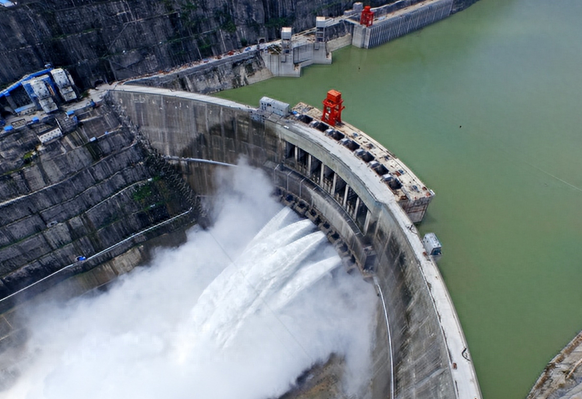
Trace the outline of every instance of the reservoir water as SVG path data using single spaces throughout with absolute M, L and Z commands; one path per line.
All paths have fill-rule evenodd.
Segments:
M 263 94 L 293 104 L 303 101 L 320 107 L 326 92 L 333 88 L 344 93 L 344 119 L 369 133 L 407 163 L 437 194 L 420 229 L 422 233 L 434 230 L 445 247 L 439 266 L 455 304 L 468 341 L 485 399 L 524 398 L 548 361 L 582 328 L 582 233 L 582 54 L 580 42 L 582 35 L 582 3 L 578 0 L 482 0 L 463 12 L 413 34 L 371 50 L 345 48 L 334 53 L 333 66 L 314 66 L 304 69 L 301 79 L 278 78 L 218 95 L 255 106 Z

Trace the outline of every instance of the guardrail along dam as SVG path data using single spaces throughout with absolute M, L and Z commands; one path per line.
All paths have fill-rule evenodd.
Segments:
M 199 199 L 211 202 L 216 190 L 215 172 L 232 173 L 241 158 L 268 175 L 281 202 L 315 224 L 320 231 L 301 238 L 298 232 L 312 227 L 284 227 L 289 215 L 279 214 L 265 229 L 289 229 L 279 235 L 299 237 L 266 281 L 254 277 L 249 256 L 247 277 L 257 287 L 266 283 L 276 304 L 278 277 L 293 265 L 292 256 L 298 257 L 323 240 L 331 242 L 342 259 L 343 270 L 374 287 L 376 295 L 367 296 L 374 310 L 370 368 L 357 398 L 482 398 L 467 345 L 450 297 L 432 257 L 425 250 L 413 223 L 420 222 L 434 193 L 422 184 L 402 162 L 363 132 L 346 123 L 332 124 L 316 109 L 301 103 L 288 113 L 270 104 L 256 108 L 202 95 L 148 87 L 121 85 L 109 88 L 101 107 L 78 113 L 80 127 L 57 144 L 46 144 L 28 171 L 16 168 L 3 175 L 12 185 L 2 193 L 3 226 L 12 225 L 15 244 L 4 244 L 0 251 L 3 266 L 0 346 L 11 363 L 0 364 L 2 383 L 8 386 L 19 377 L 14 365 L 27 363 L 14 348 L 24 345 L 27 335 L 19 319 L 20 302 L 34 295 L 32 302 L 42 302 L 46 291 L 78 294 L 102 285 L 150 257 L 144 246 L 162 243 L 171 231 L 203 217 Z M 244 292 L 233 287 L 231 294 L 239 300 L 233 321 L 222 314 L 193 310 L 192 321 L 213 320 L 221 345 L 227 346 L 247 314 L 260 306 L 246 301 Z M 330 378 L 343 361 L 332 358 L 296 379 L 301 382 Z M 49 155 L 56 166 L 64 153 L 75 154 L 76 170 L 49 171 Z M 215 304 L 225 295 L 209 286 L 198 302 Z M 323 274 L 338 265 L 319 256 L 312 267 Z M 36 170 L 46 186 L 18 188 Z M 96 191 L 84 186 L 82 175 L 101 188 Z M 346 393 L 329 389 L 326 397 L 348 397 Z M 301 389 L 282 397 L 309 397 Z M 19 263 L 15 259 L 27 251 L 28 256 Z M 156 340 L 147 347 L 156 354 Z M 158 198 L 152 204 L 143 201 L 147 197 Z M 49 193 L 60 199 L 48 201 Z M 67 190 L 58 187 L 67 180 Z M 38 245 L 19 248 L 27 242 Z M 80 386 L 78 393 L 92 389 Z M 109 340 L 102 336 L 105 349 Z M 149 292 L 133 293 L 147 297 Z M 121 208 L 123 217 L 114 213 Z

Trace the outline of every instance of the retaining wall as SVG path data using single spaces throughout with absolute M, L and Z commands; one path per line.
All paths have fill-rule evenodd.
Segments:
M 404 9 L 387 13 L 374 22 L 373 26 L 367 27 L 360 25 L 354 26 L 353 39 L 352 44 L 357 47 L 366 48 L 372 48 L 402 36 L 436 22 L 449 16 L 451 13 L 453 5 L 453 0 L 442 0 L 430 1 L 416 4 Z

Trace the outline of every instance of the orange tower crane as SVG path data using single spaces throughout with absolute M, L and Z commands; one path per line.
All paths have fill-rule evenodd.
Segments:
M 323 111 L 322 120 L 332 126 L 335 126 L 342 123 L 341 118 L 341 113 L 344 108 L 343 104 L 343 100 L 339 91 L 333 90 L 329 90 L 326 99 L 323 100 Z
M 370 6 L 365 6 L 361 13 L 360 24 L 369 27 L 373 24 L 374 18 L 374 12 L 372 11 Z

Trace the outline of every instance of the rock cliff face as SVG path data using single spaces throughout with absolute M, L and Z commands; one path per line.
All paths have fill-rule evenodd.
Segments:
M 248 52 L 235 55 L 226 59 L 215 61 L 209 64 L 198 65 L 188 68 L 181 68 L 177 71 L 140 78 L 127 82 L 138 85 L 158 87 L 207 94 L 248 85 L 270 78 L 274 75 L 266 67 L 263 58 L 255 52 Z
M 281 26 L 292 26 L 296 32 L 314 27 L 316 16 L 337 16 L 352 7 L 353 1 L 343 0 L 75 0 L 20 0 L 17 6 L 8 8 L 0 7 L 0 55 L 3 61 L 0 65 L 0 87 L 17 80 L 23 75 L 41 69 L 47 63 L 68 68 L 81 88 L 90 88 L 98 81 L 113 81 L 160 71 L 257 43 L 260 39 L 271 40 L 278 38 Z M 459 11 L 477 0 L 456 0 L 454 10 Z M 381 0 L 366 1 L 375 7 L 387 2 Z
M 0 8 L 2 23 L 0 31 L 0 54 L 5 61 L 0 67 L 0 85 L 19 79 L 24 74 L 42 68 L 45 63 L 68 67 L 79 84 L 86 88 L 92 86 L 96 80 L 118 80 L 166 69 L 256 43 L 260 37 L 270 41 L 277 37 L 282 26 L 292 25 L 297 32 L 314 26 L 316 15 L 339 15 L 353 3 L 345 0 L 166 0 L 118 0 L 110 1 L 86 0 L 49 0 L 29 1 L 23 0 L 16 7 Z
M 90 269 L 124 252 L 141 242 L 170 230 L 174 226 L 190 222 L 196 214 L 197 204 L 194 196 L 186 187 L 177 173 L 124 126 L 110 107 L 105 105 L 78 115 L 79 127 L 63 137 L 41 146 L 34 130 L 26 127 L 3 135 L 0 145 L 0 155 L 3 159 L 0 180 L 0 299 L 69 265 L 72 273 L 60 273 L 54 279 L 61 280 L 70 275 Z M 183 213 L 171 224 L 165 224 L 151 231 L 145 230 Z M 85 262 L 76 262 L 79 255 L 88 258 Z

